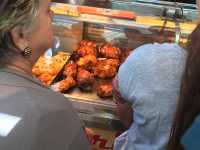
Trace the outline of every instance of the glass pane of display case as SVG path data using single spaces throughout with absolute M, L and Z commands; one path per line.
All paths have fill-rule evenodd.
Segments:
M 111 0 L 111 8 L 114 9 L 120 9 L 134 11 L 141 15 L 146 15 L 161 16 L 165 15 L 173 17 L 171 16 L 175 15 L 175 10 L 181 10 L 180 12 L 182 11 L 183 18 L 190 20 L 195 20 L 197 15 L 196 5 L 187 3 L 180 3 L 163 1 L 159 1 L 151 0 L 152 1 L 140 0 L 134 1 L 128 0 L 122 1 L 124 0 Z
M 98 60 L 106 57 L 101 51 L 107 50 L 120 51 L 120 58 L 118 57 L 120 64 L 125 60 L 129 53 L 141 45 L 148 43 L 153 43 L 157 42 L 160 43 L 167 42 L 178 43 L 183 46 L 186 44 L 188 35 L 192 32 L 196 25 L 195 23 L 188 21 L 185 22 L 181 20 L 175 19 L 174 20 L 166 17 L 146 16 L 136 16 L 136 18 L 129 19 L 125 18 L 119 18 L 107 15 L 100 15 L 81 13 L 78 10 L 83 7 L 80 7 L 77 5 L 72 5 L 53 3 L 52 8 L 55 12 L 55 14 L 53 22 L 55 34 L 60 40 L 60 47 L 59 49 L 72 55 L 70 58 L 76 59 L 76 58 L 80 59 L 80 55 L 82 55 L 85 49 L 89 51 L 94 50 L 98 61 Z M 108 98 L 101 98 L 104 96 L 98 96 L 100 95 L 96 89 L 92 93 L 88 92 L 83 92 L 78 88 L 73 88 L 73 90 L 66 90 L 62 91 L 67 97 L 71 97 L 71 99 L 78 99 L 78 101 L 84 100 L 87 104 L 91 103 L 99 107 L 104 110 L 112 110 L 116 106 L 112 101 L 112 95 Z M 56 80 L 57 82 L 64 80 L 63 72 L 64 67 L 61 72 L 62 76 Z M 77 55 L 73 55 L 79 50 L 82 51 Z M 85 60 L 90 59 L 95 60 L 90 57 Z M 112 79 L 117 72 L 115 71 Z M 111 9 L 108 11 L 113 12 L 113 10 Z M 82 64 L 80 61 L 78 65 Z M 108 13 L 106 11 L 102 13 Z M 109 80 L 110 83 L 113 80 Z
M 98 149 L 112 149 L 114 139 L 124 128 L 116 116 L 115 111 L 116 104 L 112 100 L 112 81 L 117 72 L 119 67 L 134 49 L 146 43 L 161 43 L 165 42 L 178 43 L 184 47 L 187 41 L 188 36 L 196 26 L 195 17 L 196 10 L 194 5 L 186 4 L 182 4 L 185 8 L 172 5 L 168 2 L 151 1 L 147 2 L 143 0 L 123 0 L 78 0 L 80 1 L 73 0 L 65 1 L 59 0 L 59 2 L 67 2 L 71 4 L 64 4 L 52 3 L 51 9 L 56 13 L 53 19 L 54 35 L 60 39 L 59 52 L 56 56 L 46 58 L 42 57 L 41 62 L 35 70 L 36 75 L 39 67 L 45 69 L 44 75 L 40 75 L 41 79 L 45 79 L 45 84 L 58 92 L 60 92 L 71 101 L 79 113 L 80 118 L 84 121 L 87 127 L 95 133 L 93 144 Z M 87 7 L 82 7 L 82 5 L 96 6 L 91 9 Z M 68 72 L 74 77 L 66 79 Z M 54 74 L 50 80 L 46 80 L 50 77 L 48 73 Z M 126 16 L 120 16 L 120 12 L 125 12 Z M 110 8 L 112 9 L 101 9 L 95 7 Z M 81 12 L 82 8 L 89 13 Z M 91 13 L 91 10 L 95 10 L 97 13 Z M 119 10 L 129 10 L 127 11 L 117 11 Z M 136 15 L 134 12 L 140 12 Z M 46 66 L 41 64 L 45 62 Z M 188 14 L 192 14 L 187 18 Z M 103 140 L 104 144 L 101 143 Z
M 116 57 L 119 59 L 119 64 L 123 63 L 126 58 L 133 50 L 141 45 L 148 43 L 152 43 L 159 42 L 157 43 L 170 42 L 178 42 L 184 46 L 187 40 L 180 32 L 178 29 L 165 26 L 166 22 L 164 22 L 163 26 L 129 26 L 131 27 L 123 26 L 116 26 L 111 24 L 97 23 L 82 21 L 74 20 L 70 18 L 58 15 L 54 17 L 54 21 L 53 23 L 54 27 L 55 35 L 59 37 L 61 43 L 60 49 L 71 54 L 77 53 L 77 51 L 82 50 L 83 52 L 87 50 L 91 50 L 91 47 L 87 45 L 95 45 L 94 51 L 96 52 L 97 62 L 98 64 L 98 60 L 107 59 L 106 56 L 101 53 L 102 49 L 109 49 L 113 50 L 120 49 L 120 57 Z M 113 109 L 115 108 L 115 104 L 112 100 L 112 95 L 105 97 L 98 93 L 96 86 L 95 85 L 102 81 L 95 77 L 96 80 L 92 91 L 83 91 L 77 86 L 71 90 L 62 91 L 66 97 L 70 98 L 76 105 L 79 109 L 83 111 L 85 107 L 91 105 L 92 109 L 91 110 L 100 113 L 108 111 L 110 112 L 107 114 L 114 114 Z M 85 102 L 85 106 L 75 102 L 80 101 Z M 106 82 L 111 82 L 113 77 L 116 73 L 108 80 L 106 78 Z M 80 59 L 85 57 L 83 56 L 78 56 L 77 65 Z M 64 79 L 62 75 L 57 81 L 58 82 Z M 87 108 L 86 111 L 90 110 L 90 108 Z M 104 78 L 104 76 L 100 76 L 100 78 Z M 76 58 L 74 57 L 73 61 L 75 61 Z M 179 41 L 176 40 L 177 36 Z M 78 55 L 82 55 L 82 51 L 81 53 Z M 93 108 L 95 105 L 95 109 Z
M 165 13 L 169 13 L 169 15 L 174 15 L 174 12 L 172 12 L 176 9 L 181 9 L 183 12 L 184 19 L 185 18 L 192 20 L 195 20 L 196 18 L 197 13 L 196 9 L 195 0 L 191 1 L 181 0 L 175 1 L 171 0 L 56 0 L 53 2 L 61 2 L 78 5 L 93 6 L 93 7 L 106 8 L 114 9 L 125 10 L 133 11 L 141 15 L 147 15 L 162 16 L 164 12 Z

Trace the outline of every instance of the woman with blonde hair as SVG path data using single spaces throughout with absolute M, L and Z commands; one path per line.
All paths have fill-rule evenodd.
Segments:
M 0 150 L 68 150 L 76 150 L 80 149 L 85 150 L 89 149 L 89 144 L 83 131 L 81 122 L 78 117 L 71 103 L 62 96 L 46 88 L 38 81 L 32 77 L 31 69 L 36 61 L 48 48 L 52 47 L 53 40 L 52 21 L 53 14 L 49 6 L 50 0 L 1 0 L 0 4 L 0 83 Z

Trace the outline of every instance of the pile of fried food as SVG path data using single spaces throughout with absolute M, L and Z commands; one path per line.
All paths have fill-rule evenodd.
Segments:
M 41 81 L 42 81 L 44 85 L 49 86 L 57 75 L 62 69 L 63 67 L 69 59 L 70 55 L 68 53 L 62 52 L 58 52 L 58 54 L 53 57 L 49 57 L 41 56 L 33 67 L 32 70 L 33 75 Z
M 64 78 L 60 81 L 52 85 L 51 88 L 56 91 L 63 92 L 67 91 L 73 87 L 77 87 L 81 89 L 82 91 L 86 91 L 89 92 L 94 90 L 96 91 L 98 96 L 104 98 L 112 96 L 112 80 L 113 78 L 117 73 L 120 63 L 121 54 L 121 50 L 118 48 L 108 43 L 104 44 L 100 46 L 95 43 L 95 42 L 83 40 L 82 42 L 81 40 L 79 47 L 72 55 L 70 59 L 70 63 L 67 63 L 64 68 L 63 74 Z

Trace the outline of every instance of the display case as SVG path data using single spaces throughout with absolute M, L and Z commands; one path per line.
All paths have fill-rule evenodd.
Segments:
M 83 6 L 89 4 L 87 1 L 79 1 L 79 5 L 70 4 L 52 3 L 51 8 L 55 14 L 53 21 L 55 36 L 59 37 L 61 43 L 58 49 L 69 54 L 69 60 L 71 56 L 80 46 L 81 41 L 85 40 L 94 42 L 96 45 L 96 49 L 99 50 L 104 45 L 108 44 L 121 50 L 120 65 L 124 61 L 127 56 L 136 48 L 146 43 L 152 43 L 156 42 L 160 43 L 167 42 L 177 43 L 184 47 L 187 42 L 188 36 L 196 26 L 197 22 L 197 10 L 195 9 L 195 5 L 187 4 L 177 4 L 166 2 L 151 2 L 147 3 L 144 1 L 124 1 L 113 0 L 104 2 L 110 5 L 105 8 L 100 8 L 88 6 Z M 125 129 L 116 116 L 114 110 L 116 106 L 112 100 L 112 96 L 105 98 L 99 97 L 96 90 L 93 90 L 89 92 L 84 92 L 75 86 L 74 88 L 63 92 L 64 96 L 71 101 L 78 112 L 80 117 L 85 123 L 87 127 L 93 130 L 95 134 L 92 141 L 95 149 L 112 149 L 113 145 L 113 141 L 116 136 Z M 51 84 L 60 80 L 63 69 L 59 69 L 61 70 L 57 77 Z M 97 60 L 101 59 L 102 56 L 98 56 Z

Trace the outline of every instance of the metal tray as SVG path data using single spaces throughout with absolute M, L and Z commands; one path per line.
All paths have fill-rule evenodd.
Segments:
M 83 92 L 77 88 L 74 88 L 74 89 L 66 94 L 64 94 L 64 96 L 70 99 L 77 101 L 79 101 L 92 104 L 98 106 L 103 107 L 107 109 L 112 110 L 116 107 L 116 104 L 112 101 L 112 97 L 110 98 L 102 98 L 98 97 L 95 91 L 91 92 Z

